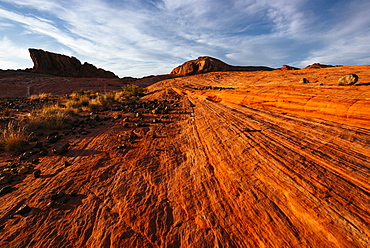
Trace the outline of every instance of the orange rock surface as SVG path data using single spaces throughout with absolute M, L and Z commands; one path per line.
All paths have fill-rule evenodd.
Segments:
M 147 125 L 143 127 L 123 127 L 123 120 L 105 122 L 83 137 L 65 136 L 62 141 L 71 143 L 71 150 L 63 155 L 47 155 L 34 168 L 43 171 L 39 179 L 27 174 L 13 185 L 14 190 L 0 197 L 0 247 L 272 247 L 370 247 L 370 241 L 370 104 L 370 66 L 356 66 L 290 71 L 250 72 L 219 72 L 165 80 L 149 87 L 149 92 L 142 100 L 173 100 L 174 104 L 168 115 L 144 113 L 142 121 L 127 113 L 120 113 Z M 48 206 L 50 194 L 63 191 L 67 194 L 77 191 L 77 196 L 68 198 L 68 202 L 54 207 Z M 355 86 L 337 86 L 338 78 L 349 73 L 358 74 L 359 80 Z M 32 208 L 24 217 L 14 213 L 24 202 Z M 138 139 L 124 149 L 116 149 L 134 133 Z M 8 164 L 9 157 L 2 153 L 0 167 Z M 299 84 L 302 77 L 307 78 L 311 83 Z M 67 160 L 72 164 L 66 167 L 62 164 Z M 153 123 L 153 118 L 160 118 L 161 122 Z

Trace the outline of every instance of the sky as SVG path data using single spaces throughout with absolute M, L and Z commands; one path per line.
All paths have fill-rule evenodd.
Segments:
M 258 65 L 279 68 L 285 64 L 302 68 L 316 62 L 334 65 L 355 65 L 370 64 L 370 0 L 187 0 L 7 0 L 0 0 L 0 69 L 22 69 L 34 67 L 27 48 L 35 48 L 76 57 L 83 63 L 88 62 L 96 66 L 113 72 L 120 77 L 139 77 L 151 75 L 167 74 L 178 65 L 201 56 L 209 56 L 217 58 L 231 65 L 248 66 Z

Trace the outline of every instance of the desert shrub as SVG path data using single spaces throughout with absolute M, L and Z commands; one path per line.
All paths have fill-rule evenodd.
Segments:
M 146 90 L 146 89 L 136 85 L 128 85 L 123 87 L 122 88 L 123 95 L 127 98 L 132 97 L 139 97 L 143 96 Z
M 27 144 L 28 138 L 29 140 L 30 135 L 25 126 L 21 126 L 17 125 L 13 122 L 9 122 L 7 126 L 0 130 L 0 142 L 6 150 L 11 151 L 22 151 Z
M 27 122 L 29 130 L 46 129 L 62 129 L 65 125 L 70 123 L 73 121 L 75 114 L 75 110 L 71 108 L 63 108 L 57 105 L 52 106 L 48 106 L 41 109 L 41 110 L 30 115 Z
M 96 100 L 102 105 L 100 106 L 107 107 L 110 103 L 111 105 L 114 101 L 115 103 L 115 98 L 116 92 L 112 91 L 113 92 L 108 92 L 104 94 L 101 94 L 97 95 Z
M 31 100 L 40 100 L 48 98 L 52 96 L 50 93 L 41 93 L 37 95 L 32 95 L 28 98 Z
M 72 98 L 83 96 L 88 96 L 95 95 L 95 92 L 91 91 L 87 91 L 87 90 L 80 89 L 80 90 L 73 91 L 71 95 Z
M 67 108 L 71 108 L 81 110 L 84 108 L 88 107 L 90 103 L 91 99 L 89 96 L 85 95 L 82 95 L 77 97 L 75 96 L 70 98 L 65 104 Z

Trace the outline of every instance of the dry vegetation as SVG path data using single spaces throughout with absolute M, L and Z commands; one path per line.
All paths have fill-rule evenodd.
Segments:
M 36 95 L 32 95 L 28 98 L 31 100 L 40 100 L 48 98 L 52 96 L 52 94 L 50 93 L 41 93 Z
M 23 149 L 26 145 L 29 137 L 30 136 L 28 131 L 27 131 L 25 126 L 19 126 L 18 124 L 11 121 L 8 124 L 5 128 L 1 130 L 0 135 L 0 141 L 2 145 L 6 150 L 11 151 L 19 151 Z
M 93 112 L 105 110 L 113 103 L 123 101 L 127 99 L 143 96 L 145 89 L 134 85 L 129 85 L 122 88 L 122 91 L 113 91 L 105 93 L 98 93 L 93 91 L 79 90 L 73 92 L 69 95 L 65 97 L 67 99 L 60 98 L 60 104 L 50 105 L 43 106 L 43 107 L 30 113 L 25 117 L 16 119 L 15 121 L 10 121 L 7 126 L 1 129 L 0 134 L 1 134 L 0 145 L 8 151 L 22 151 L 32 133 L 38 130 L 60 130 L 77 118 L 79 112 Z M 33 95 L 28 99 L 33 100 L 39 100 L 46 99 L 52 96 L 50 93 L 43 93 L 38 95 Z M 11 110 L 7 109 L 1 112 L 1 117 L 9 117 L 11 114 Z

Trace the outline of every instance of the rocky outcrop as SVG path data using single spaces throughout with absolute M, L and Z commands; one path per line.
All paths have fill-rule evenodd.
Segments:
M 338 80 L 338 85 L 341 86 L 353 85 L 354 84 L 358 81 L 358 76 L 355 74 L 348 74 L 342 77 Z
M 98 68 L 91 64 L 87 63 L 82 64 L 77 58 L 55 53 L 45 51 L 38 49 L 29 49 L 30 55 L 33 60 L 34 66 L 31 70 L 33 72 L 57 76 L 68 77 L 74 77 L 97 78 L 118 78 L 114 73 Z
M 323 68 L 334 67 L 333 65 L 328 65 L 319 63 L 315 63 L 311 65 L 310 65 L 304 68 L 307 69 L 319 69 Z
M 307 69 L 319 69 L 324 68 L 333 67 L 335 66 L 323 64 L 317 63 L 313 63 L 315 64 L 310 65 L 304 68 Z
M 35 143 L 30 141 L 30 146 L 50 152 L 42 156 L 35 154 L 19 163 L 12 156 L 0 151 L 0 189 L 9 185 L 0 197 L 0 247 L 24 247 L 28 244 L 33 247 L 180 247 L 331 247 L 369 248 L 370 231 L 370 183 L 370 130 L 370 91 L 366 84 L 370 79 L 370 65 L 351 67 L 338 67 L 328 70 L 313 70 L 257 72 L 226 72 L 210 73 L 161 81 L 148 87 L 148 92 L 143 98 L 123 102 L 119 111 L 108 110 L 82 118 L 86 127 L 94 120 L 100 124 L 90 128 L 92 134 L 77 136 L 81 127 L 69 133 L 63 132 L 62 142 L 70 142 L 69 151 L 63 156 L 52 154 L 50 142 Z M 338 77 L 356 72 L 361 87 L 337 86 Z M 19 176 L 19 170 L 24 166 L 30 167 L 29 172 Z M 304 85 L 298 83 L 303 76 L 313 82 Z M 30 173 L 38 169 L 42 172 L 37 179 Z M 39 158 L 39 163 L 30 165 L 34 158 Z M 323 88 L 314 81 L 326 83 Z M 39 135 L 39 142 L 48 137 Z M 121 119 L 109 118 L 121 114 Z M 18 111 L 22 116 L 29 111 Z
M 301 70 L 298 68 L 287 65 L 283 65 L 281 69 L 280 67 L 280 70 Z
M 205 73 L 209 72 L 228 71 L 270 71 L 274 69 L 268 67 L 262 66 L 233 66 L 225 63 L 215 58 L 205 56 L 203 57 L 199 57 L 198 59 L 189 61 L 173 69 L 171 73 L 173 75 L 181 76 L 185 76 Z

